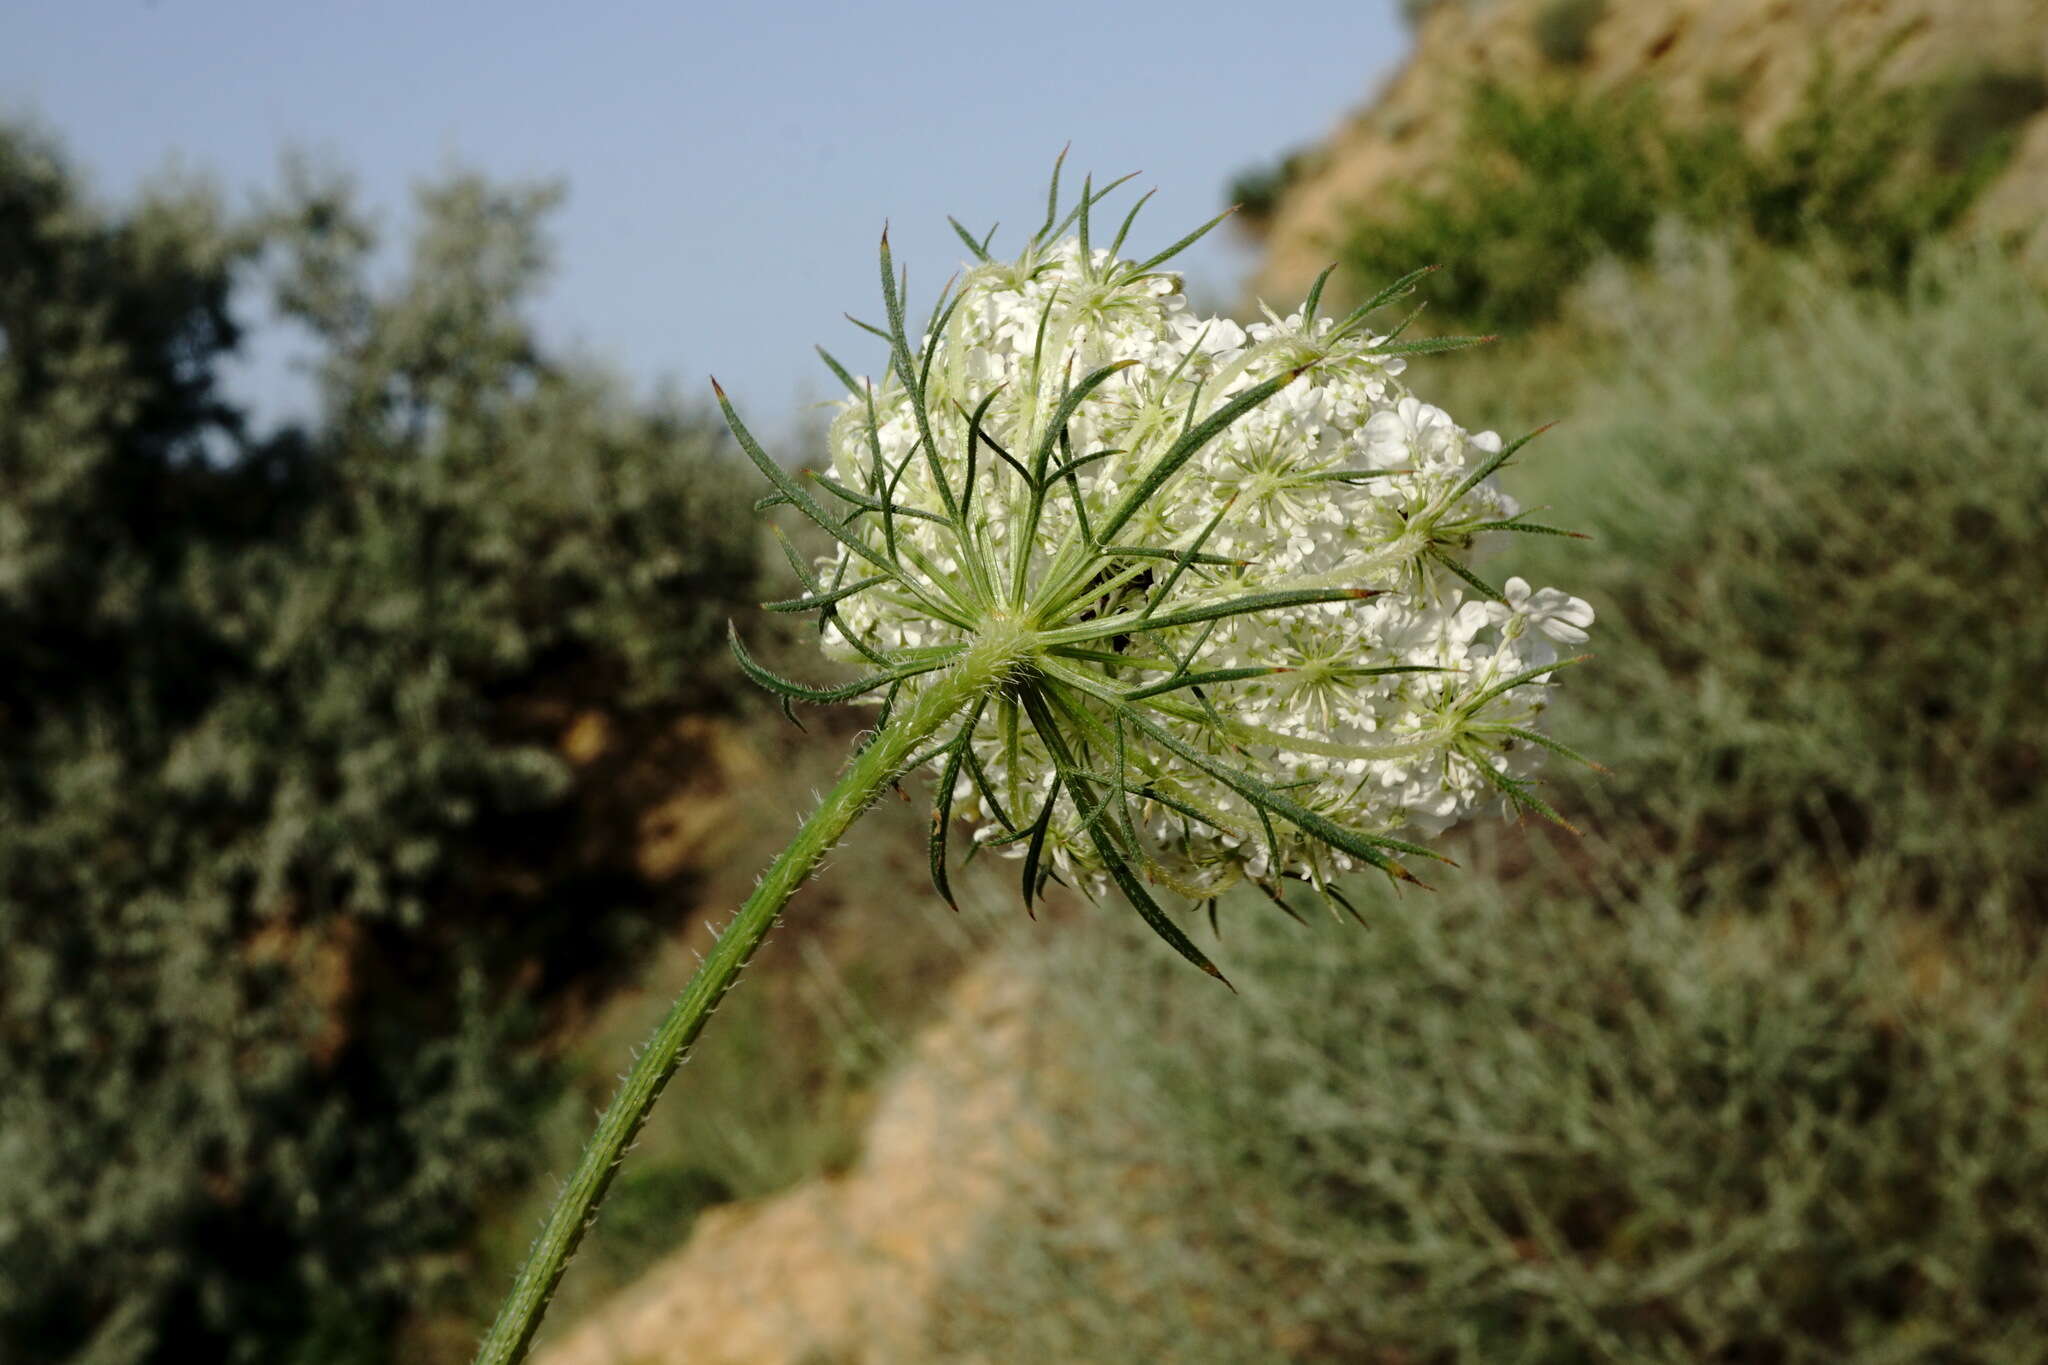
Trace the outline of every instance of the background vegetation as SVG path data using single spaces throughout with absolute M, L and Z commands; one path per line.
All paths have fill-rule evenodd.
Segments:
M 1356 220 L 1341 247 L 1342 262 L 1362 279 L 1397 277 L 1418 260 L 1443 265 L 1431 293 L 1432 311 L 1446 326 L 1524 329 L 1553 317 L 1571 285 L 1596 261 L 1645 262 L 1660 224 L 1679 222 L 1779 251 L 1826 251 L 1852 282 L 1895 289 L 1905 284 L 1919 251 L 1955 226 L 2010 157 L 2019 125 L 2048 102 L 2039 74 L 1984 68 L 1917 85 L 1880 85 L 1875 64 L 1845 74 L 1822 62 L 1799 107 L 1762 149 L 1749 145 L 1731 119 L 1673 122 L 1651 88 L 1589 94 L 1572 85 L 1474 86 L 1462 130 L 1462 145 L 1442 189 L 1406 193 L 1397 210 Z M 1573 2 L 1554 12 L 1590 26 L 1603 10 Z
M 589 708 L 657 748 L 673 717 L 724 698 L 711 641 L 753 575 L 745 491 L 708 426 L 681 408 L 631 404 L 604 378 L 543 351 L 520 311 L 546 264 L 541 218 L 554 193 L 457 178 L 424 191 L 409 263 L 387 287 L 372 284 L 375 237 L 338 186 L 301 173 L 265 214 L 236 220 L 205 190 L 169 187 L 122 211 L 93 204 L 46 140 L 0 130 L 0 486 L 0 938 L 0 1355 L 12 1360 L 377 1359 L 396 1313 L 431 1289 L 488 1191 L 526 1169 L 528 1113 L 547 1088 L 527 1043 L 565 997 L 594 992 L 676 907 L 673 889 L 637 877 L 621 826 L 618 765 L 575 768 L 557 749 L 564 721 Z M 319 417 L 263 433 L 221 391 L 237 292 L 268 287 L 316 345 Z
M 1020 959 L 1040 971 L 1079 1080 L 1048 1084 L 1059 1163 L 1035 1167 L 946 1296 L 932 1358 L 1471 1361 L 2018 1361 L 2048 1352 L 2048 961 L 2040 938 L 2048 902 L 2048 705 L 2033 682 L 2048 663 L 2048 633 L 2025 624 L 2048 482 L 2048 304 L 1996 257 L 1941 257 L 1889 302 L 1796 267 L 1778 281 L 1781 322 L 1758 329 L 1725 254 L 1706 249 L 1645 282 L 1601 357 L 1621 370 L 1572 396 L 1573 421 L 1523 477 L 1599 537 L 1596 550 L 1538 547 L 1514 560 L 1537 580 L 1587 584 L 1602 614 L 1597 661 L 1574 680 L 1558 724 L 1616 769 L 1560 794 L 1584 839 L 1532 827 L 1471 843 L 1475 867 L 1434 896 L 1375 899 L 1368 929 L 1290 923 L 1253 900 L 1239 905 L 1216 948 L 1246 999 L 1214 1009 L 1103 917 Z

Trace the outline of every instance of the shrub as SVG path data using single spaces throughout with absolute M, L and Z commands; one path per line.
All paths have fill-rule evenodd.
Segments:
M 1937 165 L 1951 171 L 1966 168 L 1983 156 L 2000 154 L 2004 144 L 2026 121 L 2048 107 L 2048 77 L 2038 70 L 1986 68 L 1960 76 L 1944 91 L 1935 112 L 1932 145 Z
M 1819 1362 L 1884 1354 L 1982 1363 L 2035 1358 L 2048 1340 L 2048 1316 L 2032 1288 L 2048 1265 L 2048 1065 L 2038 1001 L 2048 963 L 2009 934 L 1937 945 L 1888 920 L 1881 868 L 1865 883 L 1805 883 L 1781 899 L 1691 916 L 1649 899 L 1616 916 L 1586 898 L 1470 883 L 1454 893 L 1379 907 L 1366 930 L 1322 921 L 1299 927 L 1246 903 L 1220 943 L 1243 998 L 1219 1010 L 1097 939 L 1060 943 L 1063 970 L 1088 970 L 1099 991 L 1085 1002 L 1051 991 L 1059 1022 L 1062 1109 L 1050 1135 L 1063 1159 L 1032 1174 L 939 1299 L 936 1358 L 1252 1360 L 1579 1361 L 1588 1359 Z
M 1428 288 L 1432 309 L 1459 319 L 1485 318 L 1488 325 L 1517 324 L 1545 316 L 1555 309 L 1563 285 L 1600 254 L 1641 257 L 1663 206 L 1650 145 L 1638 131 L 1655 118 L 1654 107 L 1643 94 L 1587 103 L 1538 103 L 1497 84 L 1475 88 L 1452 188 L 1440 195 L 1406 194 L 1399 214 L 1360 217 L 1350 225 L 1342 256 L 1351 272 L 1384 271 L 1394 259 L 1442 264 Z
M 2048 702 L 2029 680 L 2048 671 L 2048 634 L 2013 627 L 2031 617 L 2040 509 L 2048 489 L 2048 301 L 2015 270 L 1992 259 L 1942 258 L 1922 266 L 1900 304 L 1856 297 L 1806 271 L 1778 275 L 1787 322 L 1767 330 L 1703 304 L 1739 291 L 1693 274 L 1658 292 L 1622 337 L 1634 359 L 1628 376 L 1584 400 L 1600 417 L 1575 434 L 1570 459 L 1532 462 L 1524 477 L 1535 496 L 1583 508 L 1601 547 L 1589 594 L 1621 639 L 1588 674 L 1575 730 L 1617 769 L 1599 788 L 1695 861 L 1763 883 L 1775 868 L 1886 852 L 1900 861 L 1899 901 L 1949 915 L 2048 912 L 2048 778 L 2042 773 Z M 1544 572 L 1548 547 L 1535 547 L 1531 572 Z
M 1945 86 L 1880 89 L 1870 67 L 1842 77 L 1823 61 L 1798 109 L 1761 152 L 1748 147 L 1734 124 L 1713 118 L 1695 128 L 1675 128 L 1647 88 L 1582 97 L 1571 92 L 1525 93 L 1489 83 L 1474 88 L 1463 129 L 1461 150 L 1442 190 L 1406 193 L 1387 206 L 1360 206 L 1345 233 L 1342 256 L 1361 278 L 1378 278 L 1418 260 L 1443 264 L 1431 297 L 1451 320 L 1488 327 L 1520 327 L 1552 317 L 1573 282 L 1599 258 L 1644 261 L 1660 218 L 1750 236 L 1769 247 L 1802 249 L 1823 241 L 1840 254 L 1861 282 L 1896 288 L 1927 241 L 1954 226 L 2010 155 L 2010 138 L 1986 141 L 1953 168 L 1941 163 L 1943 142 L 1928 131 Z
M 1575 66 L 1584 62 L 1590 54 L 1592 33 L 1607 12 L 1606 0 L 1550 0 L 1534 17 L 1533 36 L 1538 50 L 1547 62 L 1562 66 Z
M 576 773 L 555 751 L 563 718 L 590 707 L 651 742 L 683 708 L 716 703 L 723 675 L 703 664 L 725 605 L 752 575 L 742 488 L 693 414 L 629 405 L 605 381 L 549 358 L 520 314 L 546 259 L 538 220 L 552 196 L 459 178 L 427 192 L 411 270 L 389 291 L 366 285 L 373 240 L 340 193 L 303 183 L 273 215 L 236 223 L 198 190 L 160 194 L 117 216 L 83 200 L 54 148 L 9 129 L 0 136 L 0 701 L 10 740 L 0 773 L 0 1019 L 0 1355 L 19 1360 L 320 1359 L 376 1356 L 393 1315 L 429 1292 L 483 1190 L 521 1168 L 523 1117 L 549 1088 L 528 1046 L 547 1002 L 594 981 L 660 912 L 660 888 L 621 873 L 616 764 Z M 286 307 L 318 340 L 323 414 L 311 427 L 258 437 L 215 380 L 237 337 L 229 299 L 276 262 Z

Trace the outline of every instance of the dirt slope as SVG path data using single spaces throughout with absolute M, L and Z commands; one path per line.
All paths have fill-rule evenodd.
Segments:
M 955 982 L 942 1012 L 880 1095 L 859 1163 L 842 1178 L 809 1182 L 768 1200 L 714 1209 L 699 1220 L 689 1241 L 620 1294 L 537 1353 L 537 1365 L 810 1365 L 878 1365 L 912 1356 L 925 1326 L 924 1312 L 949 1263 L 966 1251 L 985 1211 L 1045 1146 L 1030 1100 L 1031 1069 L 1017 1064 L 1030 1047 L 1030 982 L 990 960 Z

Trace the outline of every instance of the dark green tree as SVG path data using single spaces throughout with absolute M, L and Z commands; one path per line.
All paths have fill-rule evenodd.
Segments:
M 521 1116 L 547 1083 L 534 1037 L 551 1001 L 600 984 L 676 900 L 631 871 L 610 773 L 573 768 L 557 750 L 562 718 L 595 709 L 628 733 L 663 734 L 681 712 L 719 704 L 726 683 L 715 633 L 754 575 L 747 497 L 711 427 L 674 402 L 637 403 L 605 376 L 549 354 L 523 311 L 548 262 L 542 219 L 558 194 L 458 177 L 423 191 L 409 264 L 389 288 L 370 284 L 377 241 L 341 183 L 298 172 L 267 212 L 236 220 L 204 189 L 164 187 L 117 213 L 90 202 L 45 138 L 0 128 L 0 972 L 0 1354 L 11 1362 L 378 1359 L 398 1312 L 429 1297 L 486 1189 L 519 1171 Z M 293 429 L 259 434 L 218 383 L 239 338 L 232 304 L 262 285 L 315 341 L 319 417 Z

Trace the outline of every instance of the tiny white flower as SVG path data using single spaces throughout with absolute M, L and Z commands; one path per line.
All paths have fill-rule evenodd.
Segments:
M 1503 587 L 1508 615 L 1526 621 L 1551 639 L 1564 644 L 1581 644 L 1589 639 L 1587 628 L 1593 624 L 1595 613 L 1590 604 L 1553 587 L 1532 591 L 1525 579 L 1511 576 Z
M 1114 859 L 1129 856 L 1168 884 L 1212 889 L 1234 876 L 1325 878 L 1364 863 L 1398 872 L 1372 850 L 1441 830 L 1503 797 L 1531 805 L 1522 788 L 1538 750 L 1529 742 L 1557 645 L 1584 643 L 1594 615 L 1584 600 L 1511 577 L 1495 601 L 1451 569 L 1487 523 L 1516 515 L 1491 475 L 1507 446 L 1494 431 L 1471 432 L 1406 389 L 1404 359 L 1356 321 L 1270 312 L 1250 326 L 1191 313 L 1176 281 L 1070 239 L 1033 242 L 1019 259 L 971 264 L 932 334 L 902 339 L 917 362 L 914 383 L 897 366 L 846 398 L 828 432 L 832 478 L 849 502 L 845 544 L 819 562 L 827 650 L 866 669 L 883 660 L 899 707 L 937 676 L 921 662 L 970 645 L 991 613 L 1022 620 L 1056 642 L 1029 675 L 1042 705 L 999 698 L 979 710 L 963 757 L 942 750 L 932 766 L 952 773 L 950 812 L 973 821 L 977 840 L 1098 887 Z M 1039 727 L 1073 750 L 1064 772 Z M 1337 848 L 1319 818 L 1358 836 Z

